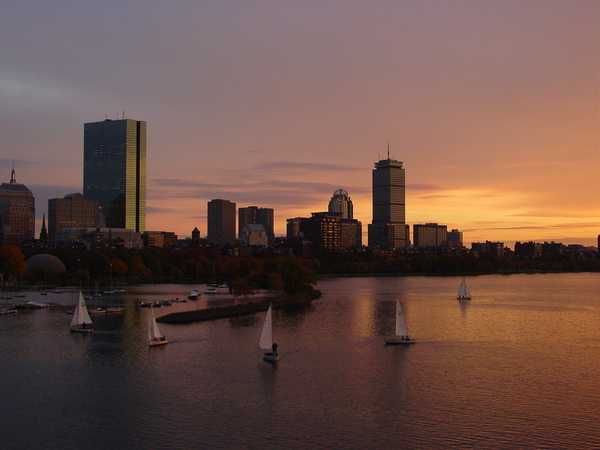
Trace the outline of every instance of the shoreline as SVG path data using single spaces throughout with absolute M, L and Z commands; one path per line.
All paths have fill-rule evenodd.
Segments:
M 286 295 L 279 297 L 264 297 L 258 300 L 236 305 L 231 305 L 227 306 L 171 313 L 157 318 L 157 322 L 172 324 L 183 324 L 201 321 L 213 320 L 254 314 L 266 311 L 271 303 L 273 311 L 282 309 L 287 310 L 302 308 L 309 306 L 313 300 L 320 298 L 321 291 L 313 289 L 312 291 L 293 295 Z

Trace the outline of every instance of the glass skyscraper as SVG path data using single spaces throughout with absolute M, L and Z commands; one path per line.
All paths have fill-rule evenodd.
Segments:
M 375 163 L 372 175 L 373 221 L 368 228 L 369 246 L 383 249 L 406 248 L 408 244 L 408 229 L 405 222 L 405 172 L 402 162 L 391 159 L 389 158 Z
M 143 233 L 146 229 L 146 122 L 128 119 L 116 120 L 108 120 L 84 124 L 84 159 L 83 194 L 85 199 L 98 201 L 106 220 L 106 226 L 110 228 L 124 228 Z

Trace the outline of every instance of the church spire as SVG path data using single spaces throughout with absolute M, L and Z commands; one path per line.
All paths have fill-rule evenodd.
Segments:
M 48 235 L 45 222 L 45 212 L 43 215 L 42 227 L 41 225 L 40 240 L 44 243 L 48 243 Z
M 17 184 L 15 172 L 14 165 L 14 160 L 13 162 L 13 167 L 11 173 L 10 184 Z

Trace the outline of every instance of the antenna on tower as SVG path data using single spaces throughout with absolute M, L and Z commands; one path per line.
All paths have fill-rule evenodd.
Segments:
M 125 119 L 125 111 L 123 111 L 122 114 L 122 118 Z
M 387 156 L 388 160 L 390 159 L 390 154 L 389 150 L 390 146 L 390 142 L 388 138 Z

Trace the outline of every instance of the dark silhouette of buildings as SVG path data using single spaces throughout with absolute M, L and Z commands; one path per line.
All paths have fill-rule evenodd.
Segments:
M 207 227 L 207 239 L 210 243 L 218 245 L 230 245 L 236 243 L 236 204 L 228 200 L 220 199 L 214 199 L 208 202 Z

